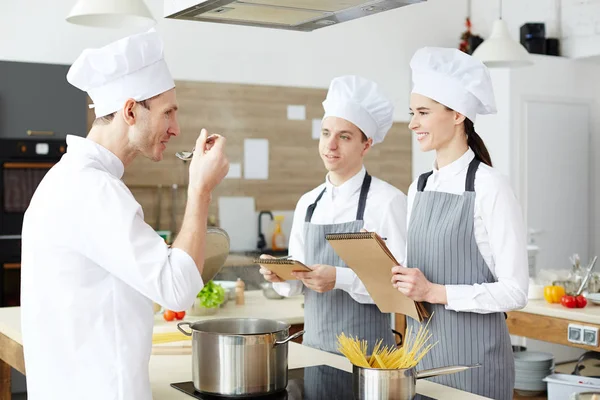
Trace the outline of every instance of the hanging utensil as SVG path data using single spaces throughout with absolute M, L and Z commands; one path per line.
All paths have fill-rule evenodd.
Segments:
M 177 183 L 172 185 L 171 218 L 171 232 L 173 239 L 176 234 L 177 230 L 176 231 L 177 226 L 176 221 L 176 213 L 177 191 L 178 187 Z
M 156 215 L 155 225 L 154 227 L 156 231 L 160 230 L 160 225 L 161 209 L 162 189 L 162 185 L 158 184 L 160 185 L 157 185 L 156 202 L 156 210 L 155 217 Z

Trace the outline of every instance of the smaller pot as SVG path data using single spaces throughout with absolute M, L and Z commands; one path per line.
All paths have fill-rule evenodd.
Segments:
M 357 400 L 412 400 L 416 395 L 416 380 L 419 379 L 462 372 L 472 368 L 476 368 L 482 366 L 479 364 L 469 366 L 456 366 L 436 368 L 417 372 L 415 368 L 401 369 L 383 369 L 365 368 L 353 365 L 353 386 L 354 398 Z
M 285 298 L 274 290 L 272 282 L 264 282 L 259 286 L 261 286 L 263 293 L 264 296 L 268 299 L 281 299 Z

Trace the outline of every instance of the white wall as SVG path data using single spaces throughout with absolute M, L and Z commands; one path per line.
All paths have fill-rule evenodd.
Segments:
M 563 44 L 564 54 L 570 57 L 591 57 L 596 61 L 600 60 L 600 1 L 596 0 L 581 1 L 579 0 L 562 0 Z
M 600 177 L 597 172 L 598 164 L 596 160 L 600 155 L 600 120 L 598 116 L 600 112 L 600 84 L 590 77 L 598 76 L 600 72 L 600 65 L 562 58 L 539 56 L 534 56 L 535 67 L 514 70 L 511 74 L 511 104 L 512 124 L 511 128 L 515 138 L 522 140 L 524 135 L 523 116 L 525 99 L 533 97 L 566 101 L 587 102 L 591 104 L 591 113 L 590 130 L 591 134 L 590 153 L 592 161 L 590 168 L 591 172 L 590 183 L 592 190 L 591 207 L 590 248 L 593 253 L 600 251 L 600 222 L 599 218 L 600 203 L 599 199 Z M 525 182 L 521 179 L 523 175 L 517 175 L 513 181 L 522 194 Z M 522 170 L 524 158 L 520 158 L 514 166 Z M 578 157 L 570 152 L 568 148 L 564 150 L 564 157 Z M 512 151 L 518 152 L 522 150 L 518 143 L 514 143 Z M 543 142 L 538 149 L 543 151 Z M 569 119 L 569 115 L 565 113 L 564 118 Z M 575 130 L 572 135 L 578 135 Z M 587 259 L 587 255 L 580 255 Z

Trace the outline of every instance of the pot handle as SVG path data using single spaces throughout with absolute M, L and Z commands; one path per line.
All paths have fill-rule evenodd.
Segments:
M 455 366 L 435 368 L 416 372 L 416 379 L 420 379 L 443 375 L 451 374 L 468 370 L 469 369 L 481 367 L 481 363 L 468 366 Z
M 292 340 L 297 338 L 304 334 L 306 332 L 303 330 L 299 331 L 294 334 L 281 341 L 277 341 L 274 343 L 274 347 L 280 345 L 287 343 Z
M 191 323 L 189 322 L 185 322 L 185 321 L 177 324 L 177 329 L 182 333 L 187 336 L 192 336 L 192 334 L 190 331 L 189 333 L 181 327 L 186 325 L 191 328 Z

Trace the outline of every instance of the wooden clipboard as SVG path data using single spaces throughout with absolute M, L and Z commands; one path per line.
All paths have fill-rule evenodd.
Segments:
M 253 260 L 254 263 L 258 264 L 274 273 L 284 280 L 297 280 L 297 278 L 291 274 L 293 272 L 311 272 L 312 270 L 308 267 L 302 263 L 298 261 L 290 259 L 274 259 L 262 258 Z
M 422 303 L 413 301 L 393 287 L 391 282 L 392 276 L 391 268 L 399 264 L 380 236 L 373 232 L 360 232 L 355 233 L 327 234 L 326 238 L 340 258 L 357 274 L 381 312 L 404 314 L 420 322 L 430 316 Z

